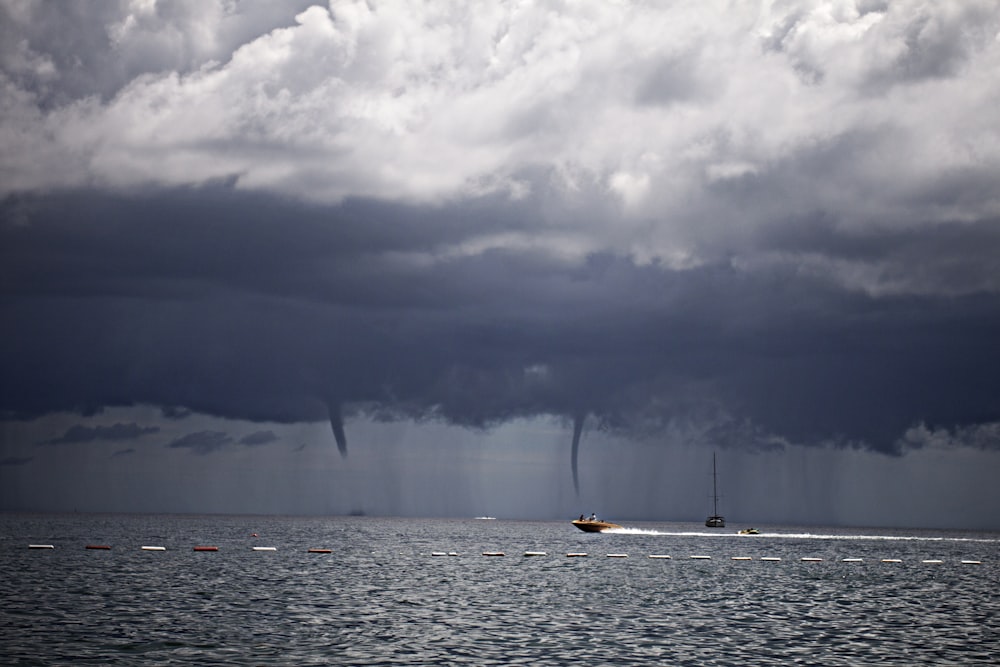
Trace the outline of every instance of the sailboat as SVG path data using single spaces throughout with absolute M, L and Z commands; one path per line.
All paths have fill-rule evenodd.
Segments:
M 706 519 L 705 524 L 706 527 L 719 528 L 725 527 L 725 518 L 718 513 L 718 499 L 717 486 L 716 463 L 716 456 L 713 451 L 713 514 Z

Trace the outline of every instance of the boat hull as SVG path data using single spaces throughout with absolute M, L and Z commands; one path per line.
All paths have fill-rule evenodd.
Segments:
M 704 526 L 709 527 L 718 528 L 725 527 L 725 521 L 724 517 L 718 516 L 712 516 L 707 519 Z
M 578 520 L 572 520 L 572 524 L 582 531 L 587 532 L 602 532 L 608 530 L 621 528 L 620 525 L 604 521 L 590 520 Z

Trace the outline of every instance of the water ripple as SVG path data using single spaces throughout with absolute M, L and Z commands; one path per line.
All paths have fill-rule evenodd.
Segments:
M 673 531 L 587 536 L 561 523 L 216 517 L 40 517 L 2 516 L 0 579 L 5 601 L 0 611 L 0 652 L 6 664 L 62 664 L 391 665 L 559 665 L 575 662 L 594 665 L 935 664 L 993 664 L 998 645 L 997 540 L 989 536 L 882 540 L 859 535 L 744 540 Z M 281 547 L 275 552 L 254 552 L 253 531 Z M 89 552 L 81 546 L 96 540 L 117 545 L 112 551 Z M 24 548 L 41 537 L 58 548 L 43 552 Z M 191 544 L 218 543 L 219 553 L 192 552 Z M 166 543 L 166 552 L 142 552 L 138 544 Z M 335 549 L 329 556 L 305 553 L 316 544 Z M 646 560 L 647 553 L 674 553 L 673 560 Z M 506 558 L 482 558 L 478 553 L 506 549 Z M 545 557 L 512 556 L 528 550 L 548 551 Z M 589 558 L 567 559 L 566 552 L 590 551 Z M 433 551 L 462 553 L 456 557 L 431 557 Z M 607 559 L 605 553 L 628 553 L 628 559 Z M 966 558 L 982 560 L 982 566 L 959 565 Z M 782 562 L 761 562 L 763 555 L 782 557 Z M 927 558 L 943 559 L 943 565 L 921 564 Z M 712 555 L 712 560 L 690 560 L 693 554 Z M 861 562 L 842 563 L 844 555 L 861 558 Z M 822 562 L 801 562 L 803 556 L 822 558 Z M 752 561 L 730 561 L 737 552 Z M 889 555 L 901 563 L 881 563 Z

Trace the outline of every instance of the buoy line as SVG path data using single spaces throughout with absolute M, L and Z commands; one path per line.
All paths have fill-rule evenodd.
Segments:
M 865 563 L 867 559 L 859 557 L 827 558 L 815 556 L 804 556 L 797 559 L 801 563 L 819 563 L 829 560 L 847 564 L 856 564 Z M 952 561 L 936 558 L 924 558 L 908 561 L 912 563 L 929 564 L 944 564 L 948 562 L 963 565 L 981 565 L 983 560 L 970 558 Z M 735 562 L 751 562 L 755 560 L 763 562 L 782 562 L 783 558 L 776 556 L 764 556 L 730 555 L 729 560 Z M 904 564 L 906 559 L 896 557 L 872 558 L 871 562 L 886 564 Z M 220 545 L 193 545 L 192 550 L 196 552 L 220 552 Z M 112 545 L 106 544 L 95 543 L 84 545 L 84 549 L 94 551 L 112 551 Z M 27 547 L 32 550 L 56 550 L 56 544 L 30 543 Z M 697 561 L 713 561 L 713 554 L 689 554 L 685 559 Z M 138 550 L 156 552 L 167 551 L 167 547 L 160 545 L 141 545 Z M 652 553 L 647 555 L 647 559 L 660 560 L 674 560 L 672 554 Z M 539 550 L 522 551 L 524 557 L 541 557 L 549 555 L 550 552 Z M 314 547 L 306 549 L 308 554 L 331 554 L 334 550 L 327 548 Z M 429 554 L 434 557 L 445 556 L 456 557 L 462 555 L 456 551 L 433 551 Z M 276 546 L 250 546 L 253 552 L 275 552 L 279 550 Z M 605 553 L 607 559 L 628 559 L 629 553 Z M 494 557 L 507 556 L 505 551 L 484 551 L 481 556 Z M 564 555 L 568 558 L 583 558 L 588 556 L 588 552 L 568 552 Z

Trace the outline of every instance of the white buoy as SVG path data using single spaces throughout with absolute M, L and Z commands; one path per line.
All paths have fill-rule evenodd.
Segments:
M 650 554 L 647 558 L 654 559 L 671 559 L 671 555 L 661 554 Z
M 741 556 L 735 556 L 731 558 L 731 560 L 736 561 L 751 561 L 753 557 Z
M 779 557 L 763 557 L 759 560 L 763 561 L 770 562 L 780 562 L 782 559 Z
M 934 559 L 926 559 L 921 561 L 922 563 L 927 564 L 942 564 L 944 560 Z
M 483 556 L 496 557 L 501 557 L 505 556 L 505 552 L 483 552 L 482 554 Z
M 524 557 L 532 557 L 545 556 L 548 554 L 543 551 L 524 551 Z
M 141 546 L 141 550 L 148 551 L 166 551 L 165 547 L 161 546 Z
M 711 560 L 711 556 L 703 555 L 692 555 L 688 558 L 692 559 L 699 560 Z
M 268 547 L 256 546 L 251 548 L 254 551 L 276 551 L 276 547 Z
M 845 558 L 841 561 L 847 563 L 863 562 L 863 558 Z
M 816 557 L 815 557 L 804 557 L 800 559 L 803 562 L 820 562 L 824 559 Z
M 448 553 L 448 556 L 452 557 L 456 557 L 459 556 L 459 553 L 453 551 Z
M 431 556 L 440 557 L 447 556 L 446 552 L 442 552 L 436 551 L 431 553 Z
M 981 564 L 981 561 L 977 560 L 963 560 L 962 559 L 961 564 L 966 564 L 977 565 Z
M 882 563 L 901 563 L 902 561 L 901 559 L 887 558 L 881 560 Z
M 34 549 L 54 549 L 54 545 L 46 544 L 29 544 L 27 548 Z
M 571 552 L 566 554 L 567 557 L 575 558 L 582 557 L 587 557 L 587 553 L 583 552 Z
M 628 556 L 627 554 L 621 553 L 610 553 L 605 555 L 608 558 L 627 558 Z

